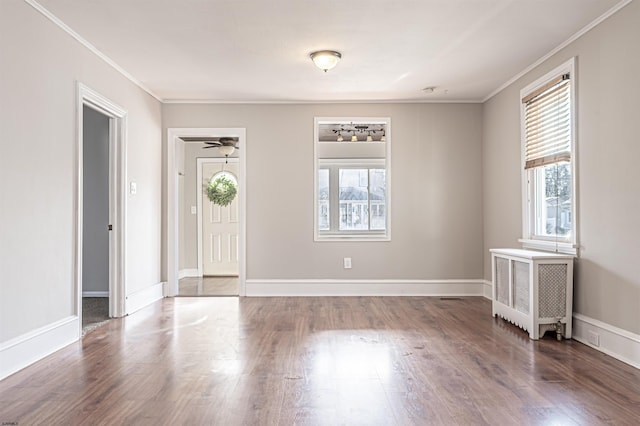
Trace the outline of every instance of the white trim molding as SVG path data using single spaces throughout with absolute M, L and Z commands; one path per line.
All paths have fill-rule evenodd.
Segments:
M 492 281 L 488 280 L 482 280 L 483 288 L 483 292 L 482 296 L 486 298 L 487 299 L 492 300 L 493 290 L 493 285 Z
M 126 194 L 127 138 L 127 111 L 109 99 L 82 83 L 77 81 L 77 101 L 76 105 L 77 127 L 75 155 L 76 168 L 75 175 L 75 191 L 74 198 L 75 220 L 74 272 L 76 303 L 76 312 L 81 316 L 82 309 L 81 302 L 83 277 L 82 272 L 83 216 L 83 130 L 83 110 L 84 106 L 91 108 L 109 118 L 109 223 L 114 228 L 109 237 L 109 292 L 110 296 L 109 311 L 110 316 L 117 317 L 124 315 L 125 275 L 126 263 L 127 207 Z
M 437 280 L 381 280 L 353 279 L 349 280 L 329 279 L 246 279 L 246 296 L 255 297 L 288 296 L 483 296 L 485 284 L 483 279 Z
M 280 105 L 335 104 L 395 104 L 399 103 L 408 104 L 449 104 L 453 103 L 460 104 L 470 104 L 483 103 L 482 99 L 467 99 L 465 98 L 457 99 L 370 99 L 360 98 L 362 99 L 342 100 L 306 100 L 302 99 L 280 100 L 276 99 L 264 100 L 251 99 L 237 100 L 211 99 L 163 99 L 162 102 L 166 104 L 217 104 L 226 105 L 241 104 L 264 105 Z
M 164 281 L 156 284 L 127 295 L 125 302 L 125 311 L 127 315 L 129 315 L 163 298 Z
M 154 98 L 162 103 L 162 99 L 150 89 L 107 56 L 90 43 L 43 6 L 35 0 L 23 0 L 28 4 L 73 38 L 90 51 L 134 84 Z
M 0 380 L 1 380 L 61 349 L 66 346 L 79 340 L 80 334 L 80 323 L 79 316 L 73 315 L 22 335 L 1 344 L 0 345 Z
M 581 29 L 566 40 L 533 63 L 494 90 L 481 101 L 481 103 L 485 103 L 499 93 L 508 87 L 522 77 L 575 41 L 592 29 L 616 13 L 631 2 L 633 0 L 622 0 L 599 17 L 594 20 Z
M 573 333 L 572 338 L 582 343 L 608 355 L 632 366 L 640 369 L 640 335 L 627 331 L 611 325 L 575 312 L 573 315 Z
M 576 258 L 578 255 L 578 245 L 573 243 L 561 243 L 552 241 L 540 240 L 528 239 L 524 239 L 520 238 L 517 242 L 521 243 L 523 248 L 527 249 L 551 252 L 555 252 L 559 253 L 572 255 Z

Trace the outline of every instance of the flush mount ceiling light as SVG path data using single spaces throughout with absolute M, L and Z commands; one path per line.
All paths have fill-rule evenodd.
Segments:
M 336 51 L 328 50 L 323 50 L 319 51 L 311 52 L 310 57 L 316 66 L 325 72 L 335 67 L 341 58 L 341 53 Z

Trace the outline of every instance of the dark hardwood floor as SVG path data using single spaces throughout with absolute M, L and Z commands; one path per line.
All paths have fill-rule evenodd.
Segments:
M 75 343 L 0 382 L 0 423 L 59 425 L 74 424 L 143 425 L 291 425 L 295 424 L 324 425 L 354 424 L 373 425 L 481 425 L 551 425 L 637 425 L 640 418 L 640 371 L 575 341 L 557 342 L 554 335 L 533 342 L 524 331 L 491 316 L 490 302 L 479 297 L 450 300 L 422 297 L 371 297 L 309 298 L 167 298 L 126 318 L 112 320 Z
M 187 277 L 179 280 L 179 287 L 178 296 L 239 296 L 239 280 L 237 276 L 226 276 L 224 277 Z

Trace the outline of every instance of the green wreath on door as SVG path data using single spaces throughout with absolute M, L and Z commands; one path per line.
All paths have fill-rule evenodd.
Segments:
M 207 188 L 207 195 L 210 201 L 221 206 L 227 206 L 234 200 L 237 194 L 237 184 L 223 172 L 217 177 L 215 177 L 209 181 Z

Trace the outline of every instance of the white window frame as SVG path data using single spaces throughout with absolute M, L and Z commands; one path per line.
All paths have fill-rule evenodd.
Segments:
M 518 240 L 524 248 L 556 252 L 574 255 L 578 255 L 578 216 L 576 208 L 578 191 L 577 182 L 577 155 L 576 138 L 577 120 L 576 95 L 577 79 L 575 69 L 575 57 L 556 68 L 522 89 L 520 93 L 520 99 L 524 98 L 563 74 L 570 73 L 570 102 L 571 124 L 571 156 L 570 160 L 571 170 L 571 208 L 572 230 L 569 239 L 560 239 L 556 237 L 545 237 L 535 235 L 535 211 L 536 206 L 535 199 L 535 168 L 525 169 L 526 136 L 525 131 L 525 105 L 520 101 L 521 115 L 521 159 L 522 181 L 522 238 Z
M 314 241 L 318 242 L 333 241 L 391 241 L 391 166 L 391 128 L 390 117 L 314 117 L 314 184 L 313 211 Z M 319 170 L 324 168 L 385 168 L 385 176 L 386 195 L 385 204 L 385 230 L 362 230 L 340 231 L 334 228 L 330 231 L 318 231 L 318 176 Z M 354 158 L 339 158 L 325 159 L 319 158 L 319 124 L 332 123 L 349 125 L 361 123 L 372 124 L 385 124 L 385 158 L 370 159 Z M 333 211 L 339 207 L 338 192 L 330 190 L 330 217 L 334 215 Z M 336 144 L 366 144 L 372 142 L 336 142 Z
M 381 169 L 385 170 L 385 186 L 386 184 L 386 165 L 384 159 L 375 159 L 370 160 L 362 159 L 335 159 L 327 160 L 319 159 L 318 164 L 318 170 L 324 169 L 329 170 L 330 191 L 329 198 L 329 204 L 330 230 L 316 230 L 321 238 L 334 237 L 342 237 L 344 233 L 356 237 L 366 237 L 367 239 L 379 237 L 383 237 L 386 233 L 387 224 L 386 223 L 386 197 L 385 200 L 385 230 L 356 230 L 342 231 L 339 229 L 340 223 L 339 174 L 340 170 L 349 169 L 364 169 L 368 170 L 377 169 Z M 370 207 L 371 200 L 368 198 L 367 203 Z M 316 218 L 318 213 L 316 210 Z

